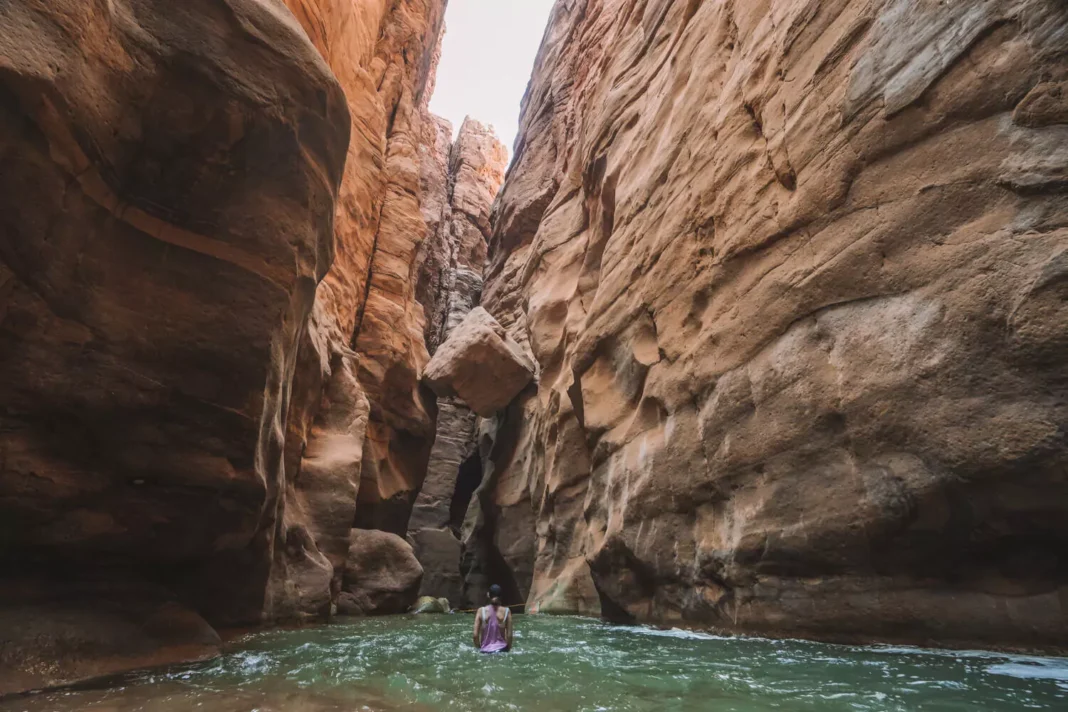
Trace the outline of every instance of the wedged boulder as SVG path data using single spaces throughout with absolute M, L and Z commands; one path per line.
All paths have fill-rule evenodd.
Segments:
M 535 367 L 518 344 L 509 337 L 505 330 L 485 309 L 478 307 L 471 311 L 440 347 L 425 369 L 423 380 L 440 398 L 459 397 L 481 417 L 491 417 L 510 403 L 534 379 Z
M 354 529 L 351 533 L 348 557 L 337 608 L 340 615 L 387 615 L 407 612 L 416 600 L 423 575 L 423 570 L 410 545 L 402 537 L 383 531 Z

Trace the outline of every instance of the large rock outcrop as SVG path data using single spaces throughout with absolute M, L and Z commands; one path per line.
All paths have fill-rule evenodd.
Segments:
M 53 0 L 0 3 L 0 402 L 0 605 L 43 617 L 26 625 L 50 635 L 49 609 L 73 621 L 70 636 L 87 641 L 107 625 L 96 625 L 101 599 L 136 618 L 167 596 L 140 593 L 161 585 L 214 622 L 259 621 L 264 613 L 277 514 L 272 505 L 284 488 L 284 426 L 298 349 L 317 286 L 334 259 L 333 220 L 350 128 L 344 94 L 330 71 L 285 6 L 272 0 L 189 0 L 178 13 L 171 2 Z M 114 659 L 144 659 L 147 634 L 118 636 L 131 642 L 131 655 L 106 640 L 98 647 Z M 52 583 L 50 596 L 21 603 L 21 576 Z M 59 658 L 50 676 L 67 680 L 92 667 Z M 204 641 L 197 625 L 189 625 L 190 644 Z
M 384 531 L 354 529 L 351 533 L 349 553 L 337 606 L 339 614 L 362 616 L 406 613 L 416 601 L 424 571 L 415 556 L 412 546 L 399 536 Z
M 1064 86 L 1068 73 L 1068 5 L 1054 0 L 987 0 L 964 3 L 888 0 L 699 1 L 577 0 L 556 4 L 525 101 L 517 154 L 497 204 L 484 305 L 539 361 L 539 386 L 487 427 L 486 482 L 471 529 L 489 557 L 506 560 L 533 607 L 778 634 L 1056 646 L 1068 639 L 1068 404 L 1068 130 Z
M 441 31 L 445 0 L 190 0 L 177 5 L 159 0 L 47 0 L 0 4 L 0 367 L 0 564 L 0 616 L 40 616 L 24 626 L 47 647 L 55 617 L 78 622 L 69 634 L 93 660 L 59 660 L 44 684 L 149 661 L 162 662 L 211 648 L 208 626 L 327 615 L 340 596 L 353 525 L 404 533 L 434 437 L 434 397 L 418 383 L 428 355 L 423 308 L 414 295 L 428 226 L 422 216 L 419 155 Z M 157 634 L 152 628 L 158 608 L 187 623 Z M 99 632 L 120 619 L 130 643 L 126 650 Z M 41 603 L 25 592 L 52 585 L 54 592 Z

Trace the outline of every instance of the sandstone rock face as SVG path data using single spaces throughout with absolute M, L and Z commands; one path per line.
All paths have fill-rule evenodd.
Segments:
M 440 208 L 436 218 L 428 216 L 427 222 L 436 228 L 426 242 L 428 254 L 439 256 L 437 260 L 431 259 L 427 266 L 435 265 L 436 269 L 423 269 L 417 290 L 427 315 L 426 342 L 431 354 L 480 301 L 490 232 L 490 209 L 503 181 L 508 153 L 490 128 L 468 117 L 461 126 L 457 139 L 443 160 L 439 157 L 424 164 L 424 195 L 441 195 L 438 201 L 424 201 L 432 210 Z M 424 145 L 435 145 L 441 150 L 441 132 L 451 136 L 451 127 L 445 122 L 438 125 L 436 138 L 424 140 Z M 438 186 L 446 187 L 446 194 L 434 189 Z
M 434 134 L 424 139 L 422 188 L 424 212 L 429 231 L 416 295 L 427 311 L 426 343 L 432 354 L 480 301 L 487 250 L 490 208 L 502 182 L 507 153 L 490 129 L 469 118 L 462 125 L 456 142 L 450 145 L 452 130 L 448 123 L 441 120 L 429 125 Z M 424 479 L 409 522 L 409 535 L 425 573 L 421 593 L 447 597 L 462 607 L 467 605 L 459 566 L 461 550 L 458 536 L 470 498 L 482 479 L 481 462 L 476 452 L 477 415 L 461 400 L 457 398 L 439 398 L 435 439 Z
M 423 339 L 423 313 L 414 296 L 416 253 L 428 230 L 422 216 L 417 155 L 423 130 L 443 18 L 444 1 L 424 1 L 351 3 L 344 0 L 287 0 L 288 5 L 337 75 L 347 99 L 353 126 L 336 219 L 336 261 L 320 285 L 295 374 L 286 441 L 287 503 L 281 534 L 287 546 L 278 549 L 272 595 L 274 614 L 286 617 L 320 614 L 336 596 L 348 549 L 348 532 L 353 526 L 405 533 L 410 508 L 422 478 L 433 435 L 433 398 L 420 387 L 418 377 L 428 356 Z
M 437 351 L 424 371 L 423 380 L 441 398 L 461 398 L 474 412 L 483 417 L 491 417 L 504 408 L 530 383 L 534 376 L 534 365 L 494 318 L 479 306 L 469 313 Z
M 263 615 L 278 513 L 275 505 L 286 485 L 281 456 L 291 379 L 317 284 L 333 261 L 333 218 L 350 126 L 343 91 L 286 7 L 272 0 L 190 0 L 179 13 L 168 2 L 53 0 L 0 4 L 0 370 L 0 553 L 3 579 L 23 570 L 55 578 L 56 589 L 76 590 L 80 581 L 106 570 L 131 583 L 111 601 L 132 610 L 148 603 L 137 598 L 142 577 L 166 586 L 214 622 L 257 622 Z M 75 595 L 56 610 L 79 606 Z M 97 616 L 87 601 L 84 621 Z
M 423 569 L 424 574 L 419 591 L 420 596 L 437 596 L 445 598 L 459 607 L 468 607 L 472 602 L 466 598 L 464 580 L 460 569 L 462 553 L 461 543 L 456 533 L 448 527 L 436 528 L 425 527 L 410 531 L 409 536 L 416 557 Z
M 496 206 L 484 305 L 539 362 L 538 386 L 487 427 L 486 486 L 469 521 L 474 569 L 505 558 L 533 608 L 597 612 L 614 617 L 686 622 L 747 631 L 840 638 L 1062 645 L 1067 638 L 1068 466 L 1068 301 L 1068 130 L 1064 86 L 1068 72 L 1068 6 L 1047 0 L 936 3 L 919 0 L 795 0 L 791 2 L 577 0 L 556 5 L 526 98 L 515 160 Z
M 345 615 L 376 615 L 405 613 L 417 600 L 423 570 L 413 552 L 411 545 L 397 535 L 381 531 L 353 529 L 341 592 L 337 603 L 338 613 Z
M 414 295 L 417 250 L 428 229 L 423 217 L 417 158 L 425 124 L 431 122 L 424 106 L 430 95 L 445 2 L 417 0 L 353 3 L 346 0 L 286 0 L 291 9 L 338 78 L 347 98 L 353 128 L 336 216 L 336 261 L 319 287 L 295 371 L 287 425 L 285 498 L 278 506 L 281 517 L 270 596 L 270 615 L 285 618 L 321 615 L 336 601 L 349 552 L 349 533 L 353 526 L 405 533 L 409 510 L 422 479 L 433 436 L 433 397 L 420 389 L 418 377 L 428 357 L 423 338 L 423 315 Z
M 0 588 L 0 696 L 45 687 L 67 684 L 137 668 L 208 658 L 216 654 L 221 644 L 219 636 L 204 619 L 176 601 L 171 593 L 160 586 L 98 575 L 94 580 L 74 582 L 58 588 L 53 581 L 41 579 L 5 581 Z
M 354 522 L 404 533 L 434 436 L 433 398 L 418 382 L 427 358 L 422 307 L 415 298 L 419 247 L 427 232 L 420 205 L 418 155 L 445 0 L 192 0 L 176 5 L 160 0 L 48 1 L 0 4 L 0 346 L 0 564 L 0 590 L 11 576 L 34 575 L 72 593 L 101 571 L 123 583 L 115 595 L 118 608 L 150 609 L 161 596 L 137 593 L 157 585 L 215 625 L 326 615 L 339 595 Z M 87 647 L 112 660 L 143 660 L 152 640 L 171 649 L 183 639 L 156 636 L 134 615 L 133 655 L 90 635 L 103 629 L 95 597 L 88 597 L 77 615 Z M 53 678 L 77 677 L 92 665 L 71 660 Z M 80 598 L 74 594 L 53 606 L 57 616 L 72 616 Z M 34 611 L 47 638 L 47 610 Z

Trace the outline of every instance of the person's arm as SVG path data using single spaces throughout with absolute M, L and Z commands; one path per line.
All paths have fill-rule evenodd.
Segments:
M 481 624 L 482 622 L 481 609 L 476 611 L 476 616 L 473 634 L 473 643 L 475 648 L 479 648 L 481 644 Z
M 506 649 L 511 650 L 513 643 L 513 616 L 509 608 L 508 611 L 505 629 L 505 635 L 508 648 Z

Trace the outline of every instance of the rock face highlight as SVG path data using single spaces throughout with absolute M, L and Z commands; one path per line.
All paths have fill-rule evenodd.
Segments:
M 418 0 L 354 3 L 344 0 L 287 0 L 287 4 L 338 78 L 345 94 L 351 118 L 351 135 L 335 220 L 336 260 L 319 287 L 299 354 L 288 415 L 285 456 L 287 478 L 278 537 L 286 544 L 276 550 L 270 600 L 272 616 L 286 618 L 322 615 L 336 602 L 348 560 L 350 529 L 378 529 L 404 535 L 412 503 L 424 475 L 434 431 L 433 395 L 419 386 L 419 375 L 429 356 L 423 338 L 424 315 L 415 295 L 418 251 L 428 232 L 421 205 L 419 155 L 424 126 L 432 121 L 425 107 L 432 89 L 445 2 Z
M 538 384 L 483 427 L 485 480 L 469 523 L 471 570 L 505 564 L 531 609 L 598 613 L 614 618 L 697 624 L 732 630 L 841 639 L 1062 646 L 1068 638 L 1067 398 L 1068 132 L 1064 86 L 1068 72 L 1068 7 L 1050 0 L 789 2 L 578 0 L 556 4 L 528 91 L 514 161 L 495 208 L 484 306 L 538 362 Z

